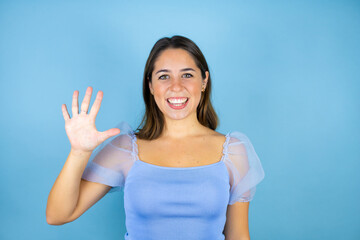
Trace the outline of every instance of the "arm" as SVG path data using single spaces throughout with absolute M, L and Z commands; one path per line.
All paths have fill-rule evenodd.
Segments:
M 225 240 L 250 240 L 250 237 L 248 223 L 248 215 L 249 203 L 251 202 L 237 202 L 232 205 L 228 205 L 227 213 L 226 214 L 226 223 L 224 229 Z
M 111 187 L 103 184 L 91 182 L 81 179 L 82 174 L 91 155 L 91 152 L 79 152 L 71 151 L 66 161 L 49 194 L 46 209 L 46 220 L 48 224 L 55 225 L 61 225 L 74 220 L 80 216 L 100 199 L 109 191 Z
M 256 191 L 256 186 L 264 177 L 264 172 L 259 158 L 256 153 L 252 144 L 248 137 L 244 134 L 240 132 L 234 132 L 230 134 L 230 139 L 227 150 L 229 154 L 228 163 L 230 191 L 230 197 L 227 212 L 227 218 L 224 230 L 224 234 L 227 240 L 250 240 L 248 221 L 248 211 L 250 202 L 253 198 Z
M 110 190 L 111 186 L 106 185 L 97 181 L 92 182 L 82 179 L 85 169 L 94 149 L 108 139 L 120 133 L 120 129 L 116 128 L 110 129 L 106 131 L 100 132 L 96 129 L 95 120 L 99 110 L 103 96 L 103 92 L 99 90 L 94 103 L 88 114 L 90 101 L 92 93 L 92 87 L 88 87 L 79 113 L 79 108 L 78 99 L 79 91 L 74 91 L 72 105 L 72 116 L 71 119 L 65 104 L 62 104 L 62 111 L 65 122 L 65 130 L 71 145 L 71 151 L 66 161 L 49 194 L 47 203 L 46 214 L 46 220 L 48 224 L 55 225 L 60 225 L 74 220 L 94 204 Z M 113 159 L 105 159 L 103 165 L 108 165 L 112 163 Z M 111 156 L 111 150 L 109 154 L 105 149 L 105 156 Z M 113 183 L 110 178 L 109 182 Z M 91 177 L 86 179 L 93 179 Z

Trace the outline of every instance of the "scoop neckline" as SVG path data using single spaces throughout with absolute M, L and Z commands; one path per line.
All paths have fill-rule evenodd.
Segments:
M 229 137 L 231 132 L 228 132 L 225 136 L 225 140 L 222 146 L 222 155 L 220 160 L 214 163 L 205 165 L 189 167 L 170 167 L 157 165 L 146 162 L 140 159 L 138 153 L 138 151 L 137 138 L 133 131 L 132 133 L 133 139 L 133 144 L 135 147 L 135 151 L 136 161 L 134 162 L 138 162 L 144 165 L 145 165 L 161 169 L 180 170 L 185 170 L 200 169 L 215 166 L 221 164 L 226 156 L 226 151 L 225 153 L 226 148 L 226 144 L 227 145 L 229 141 Z

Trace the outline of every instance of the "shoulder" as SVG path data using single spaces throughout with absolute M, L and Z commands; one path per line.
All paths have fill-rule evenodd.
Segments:
M 226 136 L 226 143 L 224 146 L 225 152 L 230 154 L 233 155 L 238 155 L 240 156 L 247 155 L 252 148 L 253 148 L 251 143 L 248 137 L 245 133 L 238 131 L 234 130 L 236 131 L 230 131 Z
M 248 138 L 246 134 L 240 131 L 236 130 L 230 131 L 225 134 L 221 133 L 211 129 L 208 129 L 208 135 L 211 136 L 220 138 L 225 137 L 229 137 L 229 138 L 234 140 L 235 141 L 243 141 L 248 140 Z
M 227 135 L 216 131 L 211 129 L 209 129 L 203 136 L 204 140 L 207 142 L 208 146 L 213 146 L 211 147 L 219 146 L 223 147 L 224 145 L 227 141 Z
M 228 134 L 228 136 L 231 141 L 231 142 L 244 143 L 248 142 L 250 141 L 248 137 L 245 133 L 238 131 L 234 130 L 236 131 L 230 131 Z
M 225 137 L 227 135 L 222 133 L 221 133 L 211 129 L 207 128 L 207 130 L 204 134 L 204 136 L 212 137 L 214 138 L 218 138 L 220 139 Z
M 230 131 L 225 134 L 212 130 L 209 132 L 209 136 L 210 136 L 219 141 L 224 140 L 225 138 L 226 144 L 235 145 L 233 144 L 240 145 L 241 143 L 245 143 L 243 144 L 250 142 L 249 138 L 248 137 L 245 133 L 235 130 L 234 131 Z
M 120 129 L 120 133 L 108 139 L 107 142 L 109 142 L 111 146 L 122 149 L 132 150 L 133 146 L 133 142 L 135 137 L 133 131 L 128 123 L 124 121 L 123 121 L 115 125 L 117 126 L 115 127 Z

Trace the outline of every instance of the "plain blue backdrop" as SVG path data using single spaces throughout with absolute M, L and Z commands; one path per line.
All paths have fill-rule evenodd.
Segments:
M 96 123 L 98 131 L 110 129 L 124 119 L 134 128 L 139 124 L 144 110 L 142 95 L 142 76 L 146 60 L 153 45 L 159 38 L 182 35 L 192 39 L 202 50 L 208 62 L 213 83 L 212 101 L 220 119 L 219 132 L 225 133 L 233 129 L 245 133 L 251 140 L 264 168 L 266 177 L 258 186 L 254 200 L 250 203 L 249 218 L 250 235 L 253 240 L 360 239 L 360 83 L 360 3 L 356 1 L 233 1 L 229 2 L 211 1 L 62 1 L 0 1 L 0 36 L 1 166 L 0 171 L 1 193 L 0 207 L 1 215 L 0 239 L 89 239 L 122 239 L 126 231 L 122 192 L 108 194 L 75 221 L 61 226 L 47 225 L 45 212 L 48 195 L 69 154 L 70 146 L 64 127 L 61 105 L 66 104 L 70 114 L 72 95 L 75 90 L 80 90 L 79 102 L 83 99 L 86 88 L 91 85 L 94 90 L 90 107 L 99 89 L 105 93 Z

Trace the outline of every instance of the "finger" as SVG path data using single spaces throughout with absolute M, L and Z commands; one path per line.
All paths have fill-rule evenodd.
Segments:
M 67 121 L 71 118 L 70 117 L 65 104 L 62 104 L 62 110 L 63 116 L 65 121 Z
M 100 108 L 103 97 L 103 92 L 101 91 L 100 90 L 97 94 L 96 98 L 90 111 L 89 115 L 91 115 L 95 117 L 96 119 L 96 115 L 97 115 Z
M 87 113 L 88 111 L 88 110 L 91 98 L 92 92 L 92 87 L 89 86 L 87 89 L 81 105 L 81 114 L 82 112 Z
M 100 140 L 102 142 L 103 142 L 107 139 L 120 133 L 121 132 L 120 129 L 116 128 L 113 128 L 106 131 L 102 132 L 101 131 Z
M 72 105 L 72 115 L 73 117 L 77 115 L 78 115 L 78 99 L 79 91 L 77 90 L 75 90 L 73 94 Z

